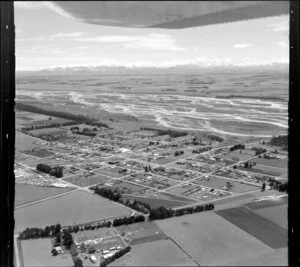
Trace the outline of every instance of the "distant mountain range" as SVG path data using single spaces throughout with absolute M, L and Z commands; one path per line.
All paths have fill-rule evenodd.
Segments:
M 118 65 L 100 66 L 86 66 L 64 67 L 51 68 L 47 69 L 31 70 L 23 70 L 17 71 L 17 77 L 28 76 L 58 75 L 88 74 L 97 74 L 95 73 L 104 74 L 144 74 L 149 73 L 153 74 L 158 73 L 179 73 L 191 73 L 200 71 L 202 72 L 219 72 L 223 73 L 230 72 L 260 72 L 264 71 L 269 72 L 276 71 L 289 72 L 289 64 L 283 63 L 274 62 L 269 64 L 245 65 L 215 64 L 204 64 L 198 63 L 190 64 L 192 63 L 187 64 L 181 63 L 183 64 L 163 65 L 158 65 L 154 64 L 150 65 L 134 64 L 123 66 Z

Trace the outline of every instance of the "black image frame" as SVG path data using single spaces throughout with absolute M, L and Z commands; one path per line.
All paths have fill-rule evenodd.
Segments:
M 1 158 L 0 159 L 0 197 L 1 213 L 0 217 L 1 225 L 0 239 L 1 247 L 0 254 L 1 266 L 14 266 L 14 198 L 15 182 L 14 178 L 15 128 L 15 113 L 14 109 L 15 103 L 15 41 L 14 10 L 13 1 L 0 1 L 1 46 L 0 69 L 0 81 L 1 85 L 0 92 L 1 101 L 0 108 L 0 132 L 1 136 L 0 147 Z M 299 173 L 300 153 L 300 70 L 299 65 L 300 61 L 299 46 L 300 2 L 297 0 L 290 0 L 290 42 L 289 93 L 289 102 L 288 106 L 289 116 L 288 148 L 289 156 L 289 172 L 288 176 L 289 180 L 288 190 L 289 194 L 288 209 L 288 218 L 289 226 L 288 235 L 289 239 L 288 244 L 288 260 L 289 266 L 300 266 L 300 180 Z

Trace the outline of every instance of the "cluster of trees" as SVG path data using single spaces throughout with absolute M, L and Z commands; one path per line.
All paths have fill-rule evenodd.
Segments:
M 174 156 L 178 156 L 184 154 L 184 151 L 175 151 Z
M 70 226 L 69 225 L 68 230 L 73 233 L 77 233 L 78 231 L 91 230 L 95 230 L 100 228 L 111 227 L 112 224 L 111 221 L 107 221 L 103 222 L 100 222 L 86 225 L 80 226 Z
M 192 153 L 196 153 L 199 154 L 204 152 L 207 151 L 211 150 L 211 149 L 210 145 L 209 147 L 205 147 L 196 149 L 193 150 Z
M 61 225 L 59 224 L 55 225 L 46 226 L 43 230 L 43 228 L 26 228 L 24 231 L 20 233 L 19 238 L 19 239 L 23 240 L 28 239 L 42 238 L 55 237 L 57 238 L 57 242 L 60 242 L 60 239 Z
M 207 137 L 209 137 L 212 141 L 223 142 L 224 140 L 224 139 L 218 136 L 214 135 L 207 135 Z
M 255 151 L 255 155 L 257 156 L 262 154 L 266 152 L 267 152 L 267 150 L 263 148 L 254 147 L 251 149 Z
M 109 126 L 105 123 L 100 122 L 92 120 L 89 120 L 85 121 L 86 126 L 87 125 L 94 126 L 101 128 L 99 127 L 109 128 Z
M 96 133 L 94 132 L 89 132 L 91 131 L 86 132 L 82 131 L 76 131 L 78 132 L 74 132 L 79 135 L 83 135 L 93 137 L 97 136 L 96 135 Z
M 241 150 L 245 149 L 245 145 L 243 144 L 239 144 L 232 146 L 230 149 L 230 151 L 234 151 L 240 149 Z
M 118 202 L 121 198 L 122 196 L 120 192 L 117 188 L 113 188 L 103 187 L 95 187 L 94 192 L 99 195 L 103 197 L 107 198 L 116 202 Z
M 251 168 L 256 165 L 256 162 L 244 162 L 243 164 L 244 168 Z
M 270 145 L 275 146 L 279 146 L 283 148 L 283 150 L 287 150 L 288 148 L 288 137 L 287 135 L 281 136 L 280 135 L 276 137 L 274 135 L 270 141 Z
M 158 135 L 168 135 L 173 138 L 180 137 L 188 135 L 188 132 L 172 130 L 168 130 L 158 129 L 147 127 L 142 127 L 139 129 L 144 130 L 153 131 L 157 132 Z
M 59 178 L 63 177 L 63 167 L 59 166 L 52 167 L 48 165 L 40 163 L 40 164 L 37 165 L 36 170 L 38 170 L 38 171 L 46 173 L 52 176 L 56 176 L 54 177 Z
M 121 198 L 118 202 L 124 205 L 133 209 L 145 213 L 143 214 L 148 214 L 150 209 L 150 205 L 146 203 L 140 201 L 134 200 L 125 199 Z
M 83 267 L 83 263 L 79 256 L 78 258 L 79 253 L 72 236 L 70 229 L 64 229 L 63 231 L 62 238 L 62 242 L 65 247 L 65 248 L 69 250 L 74 264 L 74 267 Z
M 177 216 L 183 216 L 181 215 L 196 213 L 204 211 L 213 210 L 214 208 L 214 204 L 210 203 L 211 204 L 202 205 L 198 205 L 194 207 L 183 208 L 175 210 L 174 210 L 170 208 L 168 209 L 164 207 L 154 208 L 150 210 L 149 218 L 150 220 L 163 219 L 172 217 Z
M 286 192 L 287 194 L 288 190 L 288 181 L 275 180 L 275 179 L 270 181 L 269 186 L 273 189 L 277 190 L 281 192 Z
M 44 140 L 48 141 L 52 141 L 59 140 L 59 136 L 54 136 L 50 134 L 42 134 L 38 135 L 38 137 Z
M 123 249 L 119 251 L 118 251 L 110 257 L 106 259 L 100 263 L 100 267 L 104 267 L 108 265 L 108 264 L 121 257 L 125 254 L 129 252 L 132 249 L 130 248 L 132 247 L 128 246 Z
M 101 196 L 109 199 L 113 201 L 118 202 L 126 206 L 138 211 L 142 212 L 146 214 L 149 213 L 150 208 L 149 204 L 140 201 L 134 200 L 124 199 L 123 200 L 122 195 L 118 189 L 116 188 L 100 187 L 100 188 L 96 186 L 97 187 L 90 187 L 91 190 L 94 190 L 95 193 Z
M 74 244 L 75 244 L 70 229 L 63 229 L 62 236 L 62 244 L 67 248 L 65 249 L 70 249 L 73 243 Z
M 144 222 L 145 221 L 145 217 L 142 215 L 137 215 L 139 216 L 133 216 L 121 218 L 115 219 L 114 218 L 113 225 L 115 227 L 122 225 L 126 225 L 140 222 Z

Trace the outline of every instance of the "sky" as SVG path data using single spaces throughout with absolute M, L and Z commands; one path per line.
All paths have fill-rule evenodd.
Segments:
M 251 65 L 289 62 L 289 19 L 288 15 L 222 24 L 174 30 L 174 29 L 152 29 L 117 27 L 96 25 L 79 22 L 62 14 L 51 2 L 15 2 L 16 52 L 16 70 L 33 70 L 47 68 L 81 66 L 117 65 L 128 66 L 171 66 L 183 64 L 196 63 L 204 65 Z

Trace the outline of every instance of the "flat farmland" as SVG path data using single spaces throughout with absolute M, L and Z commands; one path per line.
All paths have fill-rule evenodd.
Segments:
M 159 198 L 160 197 L 150 197 L 152 196 L 147 197 L 129 196 L 124 195 L 123 197 L 124 199 L 135 200 L 143 202 L 148 204 L 152 207 L 150 208 L 157 208 L 163 206 L 167 208 L 173 208 L 183 206 L 190 204 L 189 202 L 177 201 Z
M 161 240 L 149 243 L 145 243 L 133 246 L 130 252 L 126 254 L 109 265 L 110 266 L 196 266 L 198 265 L 175 244 L 175 243 L 168 239 L 164 240 Z
M 282 227 L 286 229 L 288 229 L 288 220 L 287 205 L 276 205 L 278 206 L 269 207 L 256 210 L 255 209 L 255 213 L 265 218 Z
M 275 224 L 271 221 L 263 217 L 244 207 L 233 208 L 224 210 L 216 211 L 217 214 L 221 216 L 225 219 L 234 224 L 255 237 L 263 242 L 267 245 L 274 249 L 282 248 L 287 246 L 287 242 L 288 242 L 287 238 L 288 234 L 287 235 L 287 230 L 280 226 Z
M 155 223 L 162 229 L 165 234 L 171 238 L 193 258 L 202 266 L 215 265 L 222 265 L 229 259 L 236 261 L 247 257 L 258 256 L 261 254 L 273 251 L 270 247 L 266 245 L 254 237 L 233 224 L 224 219 L 213 212 L 206 212 L 198 214 L 188 215 L 157 221 Z
M 32 149 L 30 150 L 22 151 L 22 153 L 33 156 L 41 158 L 49 157 L 53 155 L 54 153 L 48 150 L 44 149 Z
M 165 234 L 162 231 L 155 223 L 151 222 L 142 222 L 144 223 L 139 223 L 135 224 L 127 225 L 116 227 L 116 230 L 121 234 L 119 235 L 124 236 L 125 241 L 130 242 L 130 245 L 134 245 L 151 242 L 159 240 L 166 239 L 167 238 Z
M 16 132 L 15 142 L 15 146 L 17 150 L 21 151 L 28 150 L 32 149 L 38 146 L 37 143 L 39 141 L 38 139 L 22 133 L 18 132 Z
M 227 179 L 224 179 L 220 177 L 214 176 L 210 176 L 207 178 L 196 178 L 198 179 L 192 181 L 192 183 L 194 183 L 216 189 L 224 189 L 228 181 L 232 186 L 232 187 L 227 190 L 228 192 L 237 193 L 242 193 L 260 189 L 260 186 L 256 186 L 243 183 Z
M 245 161 L 250 159 L 254 157 L 253 155 L 243 154 L 236 151 L 232 152 L 227 153 L 229 154 L 223 155 L 220 157 L 227 160 L 240 161 Z
M 47 238 L 40 239 L 36 239 L 26 240 L 21 241 L 21 247 L 24 264 L 24 267 L 47 267 L 52 266 L 54 267 L 59 266 L 70 267 L 74 265 L 71 255 L 67 252 L 63 254 L 55 256 L 52 256 L 51 251 L 52 247 L 51 240 Z
M 100 174 L 109 176 L 115 178 L 119 178 L 127 174 L 128 173 L 120 173 L 117 171 L 112 170 L 114 169 L 106 168 L 102 168 L 100 169 L 94 170 L 95 173 L 99 173 Z
M 38 136 L 44 134 L 61 135 L 67 133 L 67 131 L 63 129 L 57 128 L 45 128 L 41 129 L 38 129 L 29 131 L 29 133 L 35 136 Z
M 74 190 L 76 188 L 58 188 L 54 187 L 38 186 L 26 184 L 16 184 L 15 187 L 15 207 L 39 200 L 49 197 L 55 196 L 58 195 Z
M 258 256 L 251 257 L 232 262 L 231 261 L 226 263 L 226 265 L 231 266 L 288 266 L 288 255 L 287 248 L 283 248 L 281 249 L 277 249 L 272 252 L 262 254 Z
M 130 211 L 129 209 L 101 197 L 84 191 L 76 191 L 65 195 L 36 204 L 24 207 L 16 210 L 15 215 L 16 224 L 15 231 L 19 231 L 24 229 L 27 227 L 45 227 L 45 226 L 59 223 L 63 226 L 76 224 L 80 224 L 117 217 L 130 215 Z
M 245 171 L 262 174 L 274 176 L 285 178 L 287 178 L 287 169 L 285 169 L 273 167 L 268 166 L 264 165 L 255 165 L 254 167 L 250 168 L 239 168 Z
M 251 161 L 253 161 L 260 165 L 272 166 L 274 167 L 286 169 L 288 168 L 288 162 L 287 160 L 279 159 L 267 159 L 261 158 L 257 158 L 253 160 Z
M 101 175 L 94 174 L 88 175 L 86 175 L 83 173 L 78 175 L 73 176 L 63 179 L 64 180 L 73 184 L 81 187 L 85 187 L 101 183 L 105 183 L 109 181 L 111 179 Z

